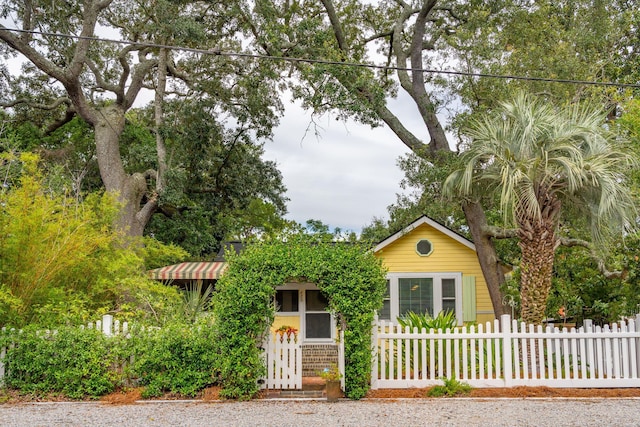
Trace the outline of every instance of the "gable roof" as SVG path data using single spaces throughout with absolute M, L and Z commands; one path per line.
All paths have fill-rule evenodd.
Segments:
M 461 235 L 436 221 L 424 215 L 423 215 L 401 230 L 395 233 L 378 243 L 374 248 L 374 252 L 378 252 L 387 246 L 406 235 L 415 229 L 424 224 L 428 225 L 447 236 L 474 251 L 476 251 L 474 243 Z

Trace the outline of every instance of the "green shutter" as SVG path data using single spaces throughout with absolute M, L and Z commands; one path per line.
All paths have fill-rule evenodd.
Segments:
M 462 292 L 463 304 L 463 322 L 472 322 L 476 321 L 476 285 L 475 276 L 463 276 L 462 284 L 463 286 Z

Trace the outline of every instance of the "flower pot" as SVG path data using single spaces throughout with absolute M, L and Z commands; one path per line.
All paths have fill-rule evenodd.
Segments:
M 327 380 L 325 386 L 327 401 L 332 402 L 336 402 L 341 396 L 342 398 L 341 384 L 339 380 Z

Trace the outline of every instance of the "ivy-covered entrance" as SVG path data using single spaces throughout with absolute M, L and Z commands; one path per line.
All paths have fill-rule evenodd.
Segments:
M 324 320 L 333 318 L 338 330 L 344 331 L 345 391 L 347 397 L 355 399 L 363 397 L 369 387 L 371 364 L 370 333 L 374 312 L 381 307 L 386 285 L 385 270 L 366 245 L 320 241 L 308 235 L 293 235 L 277 241 L 258 242 L 248 245 L 239 255 L 230 254 L 228 270 L 218 283 L 214 303 L 214 310 L 220 343 L 224 350 L 220 366 L 220 378 L 223 396 L 229 398 L 252 398 L 259 390 L 258 379 L 265 375 L 265 367 L 260 355 L 260 346 L 274 319 L 276 312 L 276 288 L 291 283 L 307 283 L 316 285 L 318 293 L 305 293 L 304 297 L 313 299 L 309 310 L 304 312 L 305 339 L 331 340 L 331 327 L 321 326 Z M 323 311 L 322 298 L 329 304 Z

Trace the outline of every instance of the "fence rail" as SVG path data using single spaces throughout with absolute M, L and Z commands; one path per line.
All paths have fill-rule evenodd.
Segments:
M 528 325 L 512 320 L 508 315 L 482 325 L 458 328 L 452 331 L 419 331 L 384 322 L 375 322 L 372 335 L 372 347 L 374 351 L 374 361 L 372 365 L 372 388 L 396 388 L 423 387 L 442 383 L 442 378 L 454 378 L 476 387 L 544 386 L 553 387 L 640 387 L 640 316 L 630 321 L 603 327 L 593 327 L 588 321 L 579 330 Z

